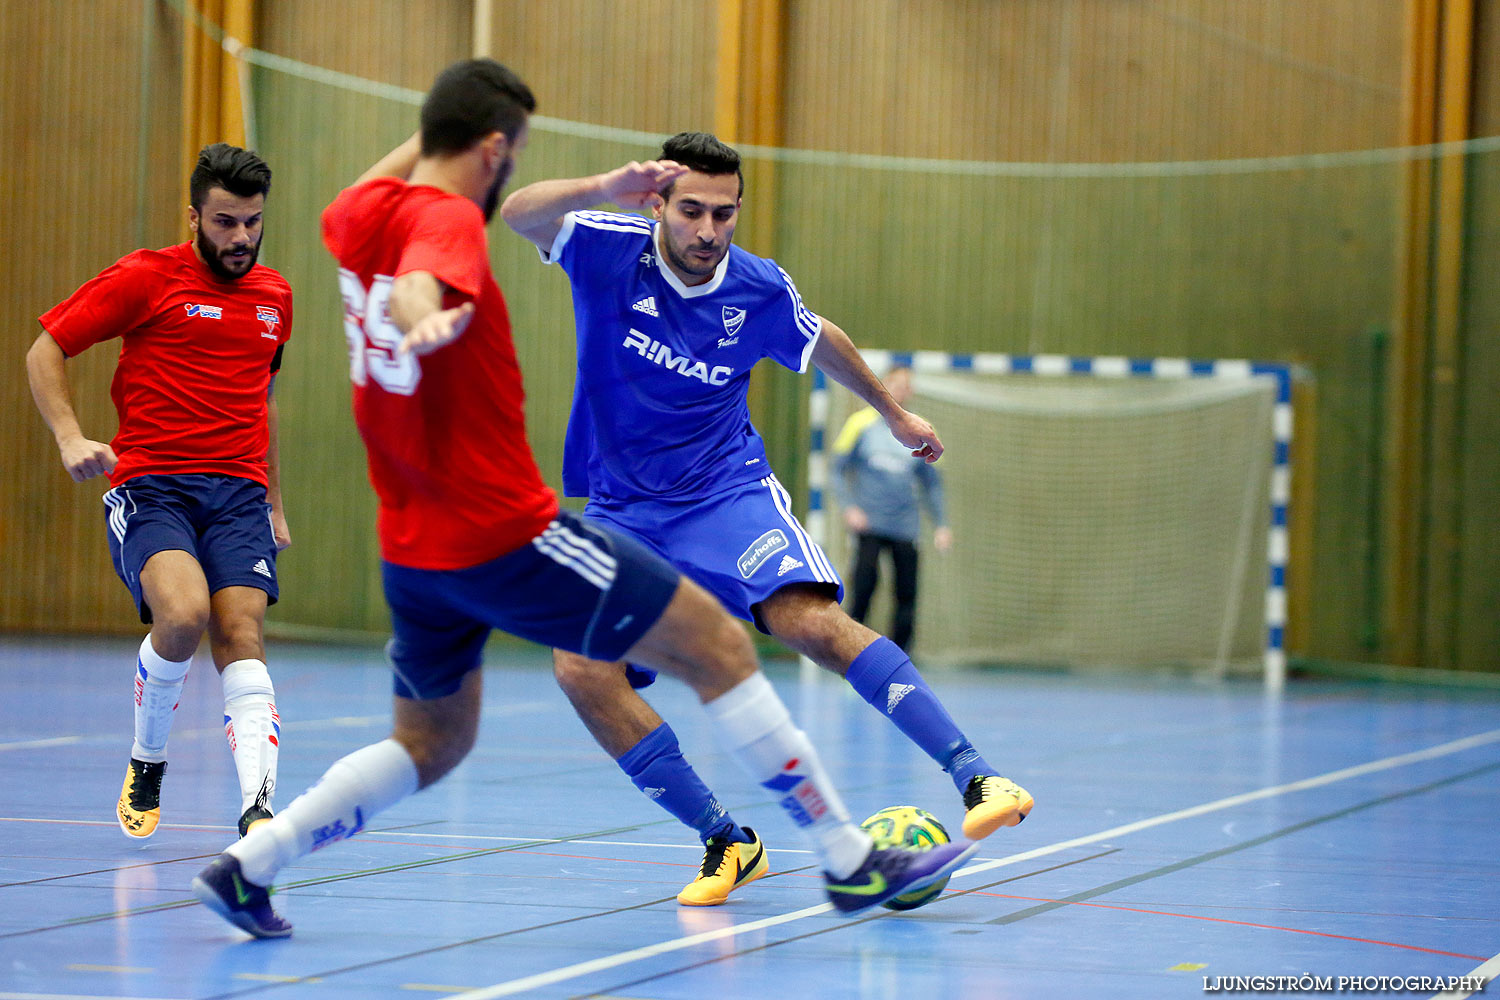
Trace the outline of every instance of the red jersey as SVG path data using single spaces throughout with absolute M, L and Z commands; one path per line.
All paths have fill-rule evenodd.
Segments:
M 378 531 L 385 561 L 422 569 L 458 569 L 477 565 L 516 549 L 541 533 L 558 511 L 557 500 L 540 475 L 525 434 L 523 386 L 505 301 L 490 271 L 484 216 L 471 200 L 433 188 L 384 176 L 344 190 L 321 216 L 324 244 L 338 261 L 350 349 L 355 421 L 367 448 L 369 476 L 379 499 Z M 425 356 L 395 354 L 403 335 L 389 317 L 387 306 L 393 279 L 411 271 L 428 271 L 445 285 L 444 309 L 473 300 L 476 309 L 460 338 Z
M 111 444 L 119 460 L 110 477 L 112 486 L 144 474 L 218 474 L 267 483 L 268 388 L 292 325 L 292 293 L 278 272 L 258 264 L 239 280 L 221 280 L 186 243 L 158 250 L 138 250 L 118 260 L 38 319 L 69 358 L 97 343 L 118 337 L 123 341 L 110 392 L 120 423 Z

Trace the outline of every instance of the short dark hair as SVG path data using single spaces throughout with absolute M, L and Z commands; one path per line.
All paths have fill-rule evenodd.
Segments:
M 199 211 L 211 188 L 221 188 L 234 195 L 247 198 L 257 194 L 268 195 L 271 182 L 271 170 L 259 156 L 242 148 L 219 142 L 204 147 L 199 154 L 196 166 L 190 178 L 190 205 Z
M 537 105 L 532 92 L 516 73 L 492 59 L 478 58 L 458 62 L 443 70 L 436 79 L 421 108 L 421 155 L 428 156 L 463 153 L 493 131 L 501 131 L 512 141 Z
M 743 197 L 744 181 L 740 154 L 711 134 L 699 132 L 681 132 L 666 140 L 663 145 L 660 158 L 680 163 L 695 171 L 711 175 L 735 174 L 739 180 L 739 191 L 737 197 Z M 663 192 L 663 198 L 669 198 L 673 185 L 668 185 Z

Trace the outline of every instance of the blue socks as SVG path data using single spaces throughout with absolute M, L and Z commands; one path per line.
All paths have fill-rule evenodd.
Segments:
M 705 843 L 712 837 L 728 837 L 731 841 L 748 843 L 752 840 L 731 818 L 682 755 L 676 736 L 664 722 L 619 758 L 617 763 L 637 788 L 683 823 L 697 831 Z
M 863 699 L 889 717 L 901 731 L 946 770 L 961 793 L 973 777 L 997 773 L 973 748 L 918 672 L 905 652 L 888 638 L 879 637 L 857 656 L 847 671 L 846 679 Z

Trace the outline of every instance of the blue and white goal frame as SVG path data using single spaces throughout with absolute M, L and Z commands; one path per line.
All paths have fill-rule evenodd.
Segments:
M 1289 363 L 1240 360 L 1198 360 L 1179 358 L 1078 357 L 1063 355 L 1018 355 L 991 353 L 902 352 L 872 349 L 860 351 L 867 364 L 878 373 L 895 364 L 910 366 L 914 372 L 950 372 L 996 375 L 1028 375 L 1040 377 L 1095 377 L 1149 379 L 1265 379 L 1275 384 L 1272 417 L 1273 448 L 1267 542 L 1268 571 L 1265 604 L 1264 680 L 1268 690 L 1280 691 L 1286 676 L 1285 636 L 1287 615 L 1286 576 L 1289 551 L 1288 518 L 1291 478 L 1290 456 L 1293 425 L 1292 393 L 1294 369 Z M 824 546 L 829 542 L 825 493 L 828 486 L 829 386 L 826 374 L 815 368 L 809 408 L 811 437 L 807 528 L 815 541 Z

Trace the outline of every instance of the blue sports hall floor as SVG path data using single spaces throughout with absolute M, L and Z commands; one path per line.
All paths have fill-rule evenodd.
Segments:
M 1272 699 L 1254 682 L 1011 671 L 933 672 L 930 679 L 983 754 L 1037 796 L 1030 820 L 991 837 L 938 901 L 911 913 L 842 919 L 825 904 L 814 859 L 774 803 L 723 754 L 687 690 L 665 679 L 647 694 L 680 735 L 685 751 L 738 819 L 763 831 L 774 872 L 716 908 L 682 908 L 673 899 L 702 856 L 695 838 L 637 792 L 593 743 L 555 686 L 543 655 L 509 647 L 490 657 L 478 749 L 449 779 L 378 816 L 364 834 L 285 869 L 276 900 L 297 928 L 289 940 L 254 942 L 207 911 L 189 894 L 190 878 L 233 837 L 238 801 L 213 668 L 200 658 L 189 677 L 170 744 L 160 832 L 143 845 L 125 839 L 112 816 L 128 753 L 134 640 L 1 639 L 0 651 L 0 998 L 440 997 L 761 998 L 1172 998 L 1258 991 L 1433 997 L 1448 977 L 1496 976 L 1500 961 L 1500 691 L 1302 679 Z M 389 681 L 378 648 L 270 644 L 283 728 L 279 801 L 286 803 L 339 756 L 388 733 Z M 822 753 L 856 818 L 893 804 L 919 804 L 956 829 L 962 802 L 944 775 L 835 678 L 803 679 L 794 666 L 772 664 L 769 675 Z M 1443 997 L 1483 996 L 1461 984 Z

